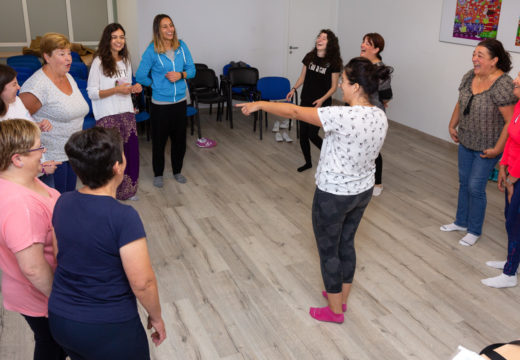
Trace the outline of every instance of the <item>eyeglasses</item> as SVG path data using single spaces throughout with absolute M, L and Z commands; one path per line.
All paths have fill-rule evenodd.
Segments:
M 463 112 L 463 115 L 468 115 L 470 113 L 472 101 L 473 101 L 474 95 L 472 94 Z
M 34 149 L 30 149 L 26 151 L 20 153 L 28 153 L 38 151 L 43 151 L 47 148 L 43 145 L 39 147 Z

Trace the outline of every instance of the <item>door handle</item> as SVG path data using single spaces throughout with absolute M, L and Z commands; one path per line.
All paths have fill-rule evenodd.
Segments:
M 289 50 L 299 49 L 298 48 L 300 47 L 293 46 L 289 46 Z

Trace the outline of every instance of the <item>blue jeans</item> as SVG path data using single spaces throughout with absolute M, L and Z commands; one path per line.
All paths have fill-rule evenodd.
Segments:
M 511 201 L 509 204 L 507 198 L 508 195 L 507 188 L 505 194 L 505 208 L 504 212 L 506 221 L 506 227 L 508 238 L 508 251 L 507 260 L 503 270 L 503 273 L 510 276 L 515 275 L 518 269 L 520 261 L 520 182 L 517 181 L 514 185 L 514 189 Z
M 459 144 L 458 151 L 459 189 L 457 211 L 455 224 L 462 227 L 467 227 L 469 233 L 479 237 L 482 232 L 482 227 L 484 220 L 487 202 L 486 195 L 486 187 L 490 172 L 495 166 L 500 157 L 500 155 L 495 158 L 481 158 L 480 156 L 484 152 L 470 150 Z
M 61 193 L 72 191 L 76 190 L 76 185 L 77 177 L 70 165 L 68 161 L 64 161 L 61 165 L 58 165 L 54 173 L 47 175 L 40 176 L 40 180 L 50 187 L 54 188 Z

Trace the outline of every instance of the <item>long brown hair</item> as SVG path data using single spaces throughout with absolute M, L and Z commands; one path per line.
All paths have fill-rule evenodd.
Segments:
M 153 23 L 153 38 L 154 48 L 157 53 L 163 53 L 166 51 L 160 34 L 160 24 L 163 19 L 167 18 L 173 23 L 172 19 L 168 15 L 164 14 L 159 14 L 155 16 Z M 171 42 L 172 48 L 174 51 L 178 48 L 180 44 L 177 35 L 176 29 L 174 24 L 174 29 L 175 27 L 173 38 Z
M 111 50 L 111 39 L 112 33 L 118 30 L 122 30 L 125 35 L 126 33 L 121 24 L 115 23 L 111 23 L 104 28 L 96 53 L 96 56 L 99 56 L 102 66 L 104 75 L 108 77 L 112 77 L 117 75 L 117 68 L 116 61 L 113 56 Z M 129 61 L 129 53 L 127 48 L 126 39 L 125 42 L 124 48 L 119 51 L 119 54 L 126 65 Z
M 0 64 L 0 94 L 3 92 L 6 85 L 15 79 L 15 78 L 17 74 L 15 70 L 9 66 L 7 65 Z M 0 116 L 2 116 L 6 114 L 8 107 L 8 105 L 0 98 Z

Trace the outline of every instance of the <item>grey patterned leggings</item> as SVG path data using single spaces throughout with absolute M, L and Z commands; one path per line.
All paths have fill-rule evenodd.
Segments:
M 312 222 L 320 259 L 321 271 L 325 288 L 328 293 L 341 293 L 343 283 L 352 283 L 356 264 L 356 255 L 354 245 L 354 237 L 364 212 L 372 196 L 372 188 L 360 194 L 354 195 L 337 195 L 325 192 L 316 187 L 312 209 Z

